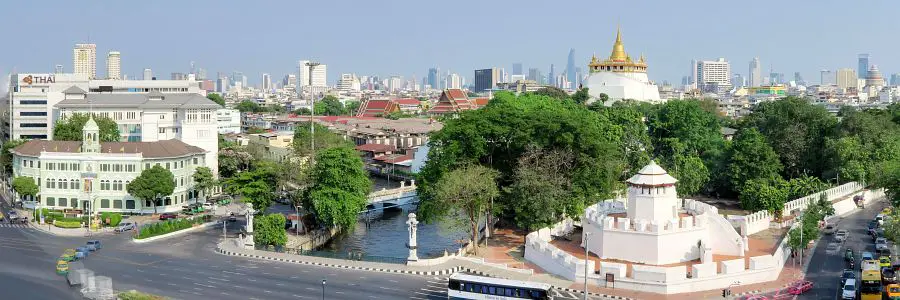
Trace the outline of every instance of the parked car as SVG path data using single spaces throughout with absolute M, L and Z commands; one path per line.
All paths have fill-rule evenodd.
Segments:
M 122 222 L 124 223 L 120 223 L 119 226 L 116 227 L 114 231 L 117 232 L 123 232 L 133 230 L 135 229 L 135 223 L 131 222 Z
M 835 240 L 842 242 L 843 242 L 846 240 L 849 233 L 847 230 L 838 230 L 835 234 L 834 236 Z
M 91 240 L 87 242 L 87 248 L 92 251 L 94 251 L 98 250 L 102 248 L 101 242 L 98 240 Z
M 159 220 L 164 220 L 175 219 L 177 218 L 177 214 L 171 213 L 164 213 L 159 215 Z
M 830 235 L 835 233 L 836 229 L 836 225 L 832 224 L 826 224 L 824 230 L 823 230 L 826 235 Z
M 873 253 L 865 251 L 861 253 L 861 259 L 862 261 L 873 260 L 875 259 Z
M 11 222 L 16 221 L 20 218 L 19 217 L 16 211 L 11 210 L 8 214 L 9 214 L 9 221 Z
M 857 292 L 857 288 L 856 279 L 847 279 L 843 285 L 842 288 L 841 295 L 841 299 L 847 300 L 856 299 Z
M 203 203 L 202 206 L 204 210 L 212 210 L 214 207 L 214 203 L 206 202 L 207 203 Z
M 875 243 L 875 247 L 876 251 L 880 251 L 888 248 L 888 243 L 887 239 L 883 237 L 878 237 L 880 238 L 876 238 Z
M 813 288 L 813 283 L 810 281 L 804 280 L 800 280 L 791 284 L 788 289 L 788 293 L 792 295 L 799 295 Z
M 854 270 L 850 269 L 844 269 L 842 273 L 840 284 L 842 288 L 847 279 L 857 279 L 856 273 Z

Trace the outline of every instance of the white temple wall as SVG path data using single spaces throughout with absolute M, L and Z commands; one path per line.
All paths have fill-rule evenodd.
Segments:
M 589 241 L 591 249 L 602 249 L 597 255 L 605 259 L 617 259 L 646 264 L 659 265 L 695 260 L 700 258 L 700 253 L 696 242 L 709 239 L 708 232 L 703 228 L 698 228 L 687 230 L 661 233 L 641 232 L 630 230 L 602 230 L 602 243 Z

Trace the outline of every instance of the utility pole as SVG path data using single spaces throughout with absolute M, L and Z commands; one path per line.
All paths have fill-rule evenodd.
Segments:
M 312 87 L 313 83 L 312 77 L 314 68 L 321 64 L 317 62 L 307 62 L 305 65 L 309 68 L 308 81 L 309 88 L 310 94 L 310 134 L 311 132 L 310 140 L 311 144 L 310 145 L 311 152 L 310 157 L 310 161 L 314 163 L 315 157 L 315 144 L 314 133 L 315 135 L 314 124 L 315 96 L 313 95 L 313 91 Z M 324 287 L 324 281 L 323 284 Z
M 588 249 L 590 232 L 583 231 L 584 237 L 585 258 L 584 275 L 584 300 L 588 300 L 588 271 L 589 253 Z

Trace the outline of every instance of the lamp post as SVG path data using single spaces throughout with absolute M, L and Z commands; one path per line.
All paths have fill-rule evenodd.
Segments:
M 588 266 L 589 256 L 588 245 L 589 237 L 591 233 L 585 231 L 583 232 L 584 236 L 585 259 L 584 276 L 584 300 L 587 300 L 588 294 Z
M 300 213 L 299 215 L 300 210 L 302 207 L 302 205 L 297 205 L 296 207 L 295 205 L 296 211 L 297 225 L 295 229 L 296 234 L 294 234 L 299 236 L 300 224 L 301 224 L 300 219 Z
M 321 64 L 317 62 L 307 62 L 305 65 L 309 68 L 308 75 L 308 82 L 310 93 L 310 147 L 311 151 L 310 156 L 311 161 L 314 162 L 315 156 L 315 149 L 314 134 L 315 132 L 314 127 L 314 123 L 315 97 L 313 94 L 313 87 L 312 89 L 313 82 L 312 77 L 314 68 Z
M 326 281 L 324 278 L 322 281 L 322 299 L 324 300 L 325 298 L 325 289 Z

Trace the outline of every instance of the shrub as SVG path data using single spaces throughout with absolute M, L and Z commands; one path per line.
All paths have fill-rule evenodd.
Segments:
M 122 217 L 121 213 L 106 212 L 102 212 L 101 215 L 102 222 L 104 222 L 106 226 L 108 226 L 113 227 L 118 226 L 122 219 Z
M 117 296 L 118 299 L 125 300 L 162 300 L 166 299 L 165 297 L 139 292 L 134 290 L 130 290 L 130 291 L 119 293 Z
M 140 228 L 136 239 L 143 239 L 151 237 L 170 233 L 181 230 L 188 229 L 196 225 L 201 224 L 210 219 L 211 218 L 205 216 L 191 219 L 183 218 L 165 221 L 143 226 Z
M 55 223 L 54 221 L 54 226 L 61 228 L 82 228 L 81 224 L 83 224 L 79 221 L 75 222 L 69 221 L 56 221 Z

